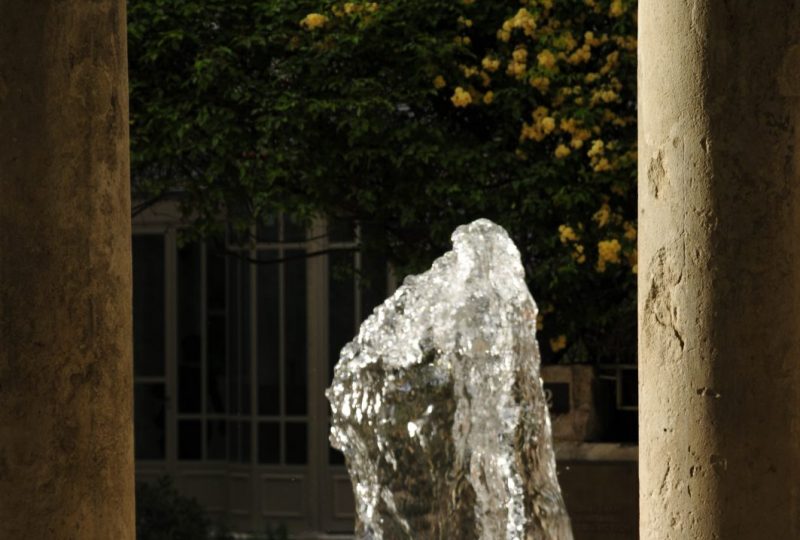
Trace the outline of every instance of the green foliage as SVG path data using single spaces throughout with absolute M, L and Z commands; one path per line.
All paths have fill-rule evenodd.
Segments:
M 195 499 L 183 496 L 178 493 L 169 477 L 163 476 L 153 484 L 137 483 L 136 488 L 136 534 L 138 540 L 231 540 L 231 536 L 217 528 L 215 533 L 210 520 L 205 511 Z
M 144 199 L 176 190 L 197 235 L 220 233 L 227 219 L 240 229 L 279 210 L 303 220 L 320 215 L 361 223 L 378 232 L 367 237 L 364 248 L 389 257 L 403 273 L 421 270 L 446 248 L 453 227 L 483 216 L 507 228 L 522 253 L 530 286 L 542 312 L 545 359 L 568 361 L 635 359 L 635 3 L 631 0 L 531 0 L 525 3 L 440 0 L 401 0 L 345 3 L 329 0 L 171 0 L 131 0 L 129 32 L 132 126 L 132 160 L 135 195 Z

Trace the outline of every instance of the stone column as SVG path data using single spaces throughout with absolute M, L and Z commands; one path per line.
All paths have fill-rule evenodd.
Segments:
M 642 539 L 735 539 L 800 538 L 800 3 L 789 1 L 699 0 L 639 0 L 639 220 L 640 502 Z
M 125 1 L 0 0 L 0 539 L 134 539 L 134 494 L 132 408 L 132 341 L 128 107 Z

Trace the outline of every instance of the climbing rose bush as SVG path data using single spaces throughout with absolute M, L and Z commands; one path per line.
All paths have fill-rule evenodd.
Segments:
M 635 278 L 636 264 L 635 2 L 631 0 L 538 0 L 494 2 L 483 0 L 394 0 L 383 2 L 345 2 L 329 0 L 177 0 L 168 4 L 151 0 L 129 1 L 132 163 L 135 195 L 142 200 L 178 190 L 186 216 L 201 237 L 222 232 L 229 223 L 238 231 L 279 211 L 307 221 L 317 216 L 362 224 L 362 248 L 388 256 L 400 274 L 419 271 L 449 247 L 449 235 L 456 226 L 481 216 L 505 226 L 521 251 L 530 287 L 540 306 L 539 328 L 546 361 L 634 361 L 636 352 Z

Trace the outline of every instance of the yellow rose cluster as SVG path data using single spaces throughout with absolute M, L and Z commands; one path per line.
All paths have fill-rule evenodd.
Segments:
M 324 27 L 328 21 L 327 17 L 321 14 L 317 13 L 309 13 L 305 18 L 300 21 L 300 25 L 304 28 L 308 30 L 312 30 Z
M 451 98 L 453 105 L 457 107 L 466 107 L 472 103 L 472 98 L 471 94 L 459 86 L 455 88 L 454 92 Z

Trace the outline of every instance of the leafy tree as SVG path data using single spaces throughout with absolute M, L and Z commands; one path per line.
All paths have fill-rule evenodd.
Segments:
M 540 306 L 545 357 L 571 361 L 635 359 L 635 2 L 631 0 L 530 0 L 519 3 L 472 0 L 395 0 L 377 3 L 322 0 L 196 1 L 130 0 L 133 176 L 137 198 L 146 200 L 176 191 L 196 235 L 218 234 L 228 221 L 240 230 L 281 210 L 303 221 L 318 216 L 362 224 L 364 249 L 385 253 L 402 272 L 419 271 L 446 248 L 454 226 L 485 216 L 505 226 L 521 250 L 530 286 Z

